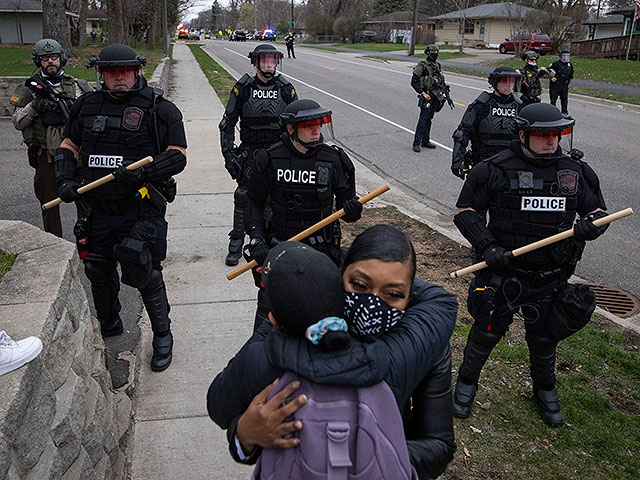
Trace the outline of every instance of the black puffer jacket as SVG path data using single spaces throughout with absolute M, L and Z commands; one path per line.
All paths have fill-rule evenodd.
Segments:
M 401 321 L 388 332 L 373 342 L 368 343 L 353 339 L 349 347 L 339 351 L 327 351 L 313 345 L 304 338 L 290 336 L 276 329 L 271 330 L 265 322 L 261 327 L 213 381 L 207 394 L 207 406 L 209 414 L 214 422 L 224 429 L 231 427 L 231 433 L 235 432 L 237 420 L 257 394 L 286 370 L 290 370 L 316 383 L 364 387 L 385 381 L 392 390 L 401 411 L 405 411 L 409 398 L 428 372 L 444 362 L 450 361 L 449 342 L 455 323 L 457 312 L 457 302 L 454 296 L 438 286 L 415 280 L 411 300 Z M 455 445 L 451 436 L 440 448 L 445 466 L 452 457 Z M 434 446 L 429 446 L 426 451 L 418 446 L 410 450 L 413 463 L 417 470 L 421 452 L 433 452 Z M 234 446 L 230 445 L 230 450 L 235 459 L 239 461 Z M 255 461 L 256 455 L 250 458 Z

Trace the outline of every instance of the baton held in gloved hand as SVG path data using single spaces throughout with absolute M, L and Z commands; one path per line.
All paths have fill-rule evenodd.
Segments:
M 287 241 L 300 241 L 326 226 L 342 217 L 345 214 L 344 209 L 340 209 L 322 220 L 303 231 L 292 237 Z M 358 199 L 361 204 L 365 204 L 390 189 L 389 185 L 386 184 L 382 186 Z M 232 280 L 252 268 L 258 266 L 257 261 L 253 260 L 252 261 L 226 275 L 227 280 Z
M 79 195 L 98 187 L 115 179 L 113 172 L 105 176 L 86 185 L 79 187 L 78 190 Z M 126 170 L 134 170 L 150 163 L 153 161 L 153 157 L 148 156 L 144 158 L 126 166 Z M 64 202 L 59 197 L 42 205 L 42 209 L 47 210 Z
M 516 249 L 510 252 L 511 256 L 516 257 L 571 237 L 575 234 L 572 228 L 570 229 L 540 240 Z M 632 208 L 628 208 L 598 219 L 593 221 L 594 225 L 601 226 L 631 215 L 634 213 Z M 467 274 L 483 269 L 487 267 L 487 263 L 483 261 L 450 273 L 450 277 L 454 279 Z

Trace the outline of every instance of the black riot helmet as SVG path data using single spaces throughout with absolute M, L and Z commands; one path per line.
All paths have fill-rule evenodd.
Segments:
M 494 90 L 497 90 L 497 86 L 498 82 L 501 78 L 505 78 L 512 77 L 516 79 L 516 86 L 522 78 L 523 75 L 510 66 L 500 66 L 496 68 L 489 74 L 488 79 L 488 83 L 492 86 Z M 515 87 L 514 90 L 518 90 Z
M 274 72 L 269 72 L 263 71 L 260 67 L 260 57 L 268 55 L 274 55 L 276 59 L 276 70 L 280 61 L 283 57 L 283 53 L 277 50 L 273 45 L 267 44 L 261 44 L 256 46 L 253 51 L 249 52 L 248 56 L 251 62 L 262 75 L 267 78 L 272 78 L 275 74 L 275 69 Z
M 524 145 L 535 157 L 542 158 L 552 158 L 558 156 L 558 151 L 551 154 L 540 154 L 531 150 L 530 145 L 530 138 L 532 134 L 540 136 L 557 136 L 560 142 L 562 136 L 568 135 L 569 141 L 569 151 L 572 146 L 572 142 L 573 128 L 575 121 L 572 117 L 562 114 L 558 108 L 550 104 L 544 103 L 538 103 L 525 106 L 514 119 L 514 131 L 518 136 L 520 131 L 523 131 L 525 139 Z
M 305 147 L 310 148 L 324 142 L 322 134 L 317 141 L 309 142 L 302 142 L 298 135 L 298 129 L 326 125 L 330 129 L 332 125 L 331 120 L 332 111 L 320 106 L 316 101 L 308 99 L 302 99 L 290 103 L 285 109 L 279 118 L 281 128 L 286 131 L 286 125 L 293 125 L 293 134 L 288 133 L 291 139 L 296 141 Z
M 136 76 L 136 85 L 132 90 L 136 90 L 140 88 L 141 79 L 140 74 L 140 70 L 147 62 L 146 58 L 137 54 L 134 49 L 127 45 L 123 44 L 114 43 L 103 48 L 97 56 L 91 58 L 86 68 L 94 67 L 96 71 L 97 84 L 106 90 L 106 86 L 101 81 L 101 75 L 105 70 L 112 69 L 122 69 L 134 71 Z
M 435 44 L 431 44 L 427 45 L 424 51 L 425 55 L 427 58 L 432 60 L 433 61 L 437 60 L 438 56 L 439 50 L 438 46 Z

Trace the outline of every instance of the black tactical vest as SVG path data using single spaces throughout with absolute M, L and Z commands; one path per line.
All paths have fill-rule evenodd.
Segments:
M 280 137 L 279 115 L 285 110 L 286 106 L 284 84 L 278 79 L 268 85 L 264 85 L 252 78 L 245 86 L 248 90 L 248 99 L 244 102 L 240 115 L 240 139 L 242 143 L 253 148 L 265 148 L 279 141 Z
M 273 235 L 277 240 L 285 240 L 314 224 L 332 213 L 334 194 L 332 187 L 334 180 L 336 166 L 340 161 L 338 152 L 334 149 L 325 145 L 316 148 L 315 154 L 306 158 L 294 156 L 284 144 L 279 143 L 268 150 L 273 170 L 273 188 L 271 195 L 273 214 L 270 223 Z M 320 232 L 328 243 L 333 237 L 333 230 L 331 224 Z
M 526 162 L 509 149 L 490 161 L 502 171 L 505 177 L 503 187 L 494 197 L 490 206 L 488 228 L 501 246 L 508 250 L 512 250 L 571 228 L 575 217 L 582 186 L 580 165 L 570 158 L 563 156 L 555 160 L 546 160 Z M 550 247 L 545 247 L 516 258 L 516 263 L 530 267 L 553 265 L 557 261 L 550 256 Z
M 496 95 L 483 92 L 476 101 L 482 104 L 481 112 L 479 115 L 481 119 L 476 133 L 471 139 L 472 150 L 474 159 L 474 165 L 480 161 L 489 158 L 503 150 L 514 140 L 517 139 L 517 135 L 513 132 L 514 120 L 520 109 L 522 102 L 511 94 L 510 101 L 504 103 L 499 102 Z
M 83 168 L 83 179 L 88 183 L 106 175 L 122 165 L 128 165 L 149 155 L 154 156 L 157 152 L 157 145 L 152 118 L 154 97 L 154 89 L 148 86 L 143 88 L 136 94 L 131 95 L 125 103 L 114 103 L 108 96 L 108 92 L 96 92 L 87 96 L 84 101 L 80 115 L 83 127 L 80 152 Z M 127 187 L 113 180 L 87 193 L 90 200 L 109 201 L 131 199 L 139 186 Z

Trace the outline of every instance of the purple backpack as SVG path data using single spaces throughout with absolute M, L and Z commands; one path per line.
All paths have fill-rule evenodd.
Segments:
M 256 465 L 252 479 L 257 480 L 317 480 L 321 479 L 334 480 L 362 479 L 371 480 L 417 480 L 417 475 L 410 463 L 401 415 L 394 397 L 388 385 L 384 382 L 365 388 L 332 386 L 313 383 L 291 372 L 286 372 L 272 391 L 269 399 L 292 381 L 298 379 L 302 385 L 287 402 L 304 393 L 308 399 L 307 404 L 294 414 L 294 418 L 303 422 L 303 429 L 295 434 L 301 439 L 298 447 L 287 449 L 264 449 Z

